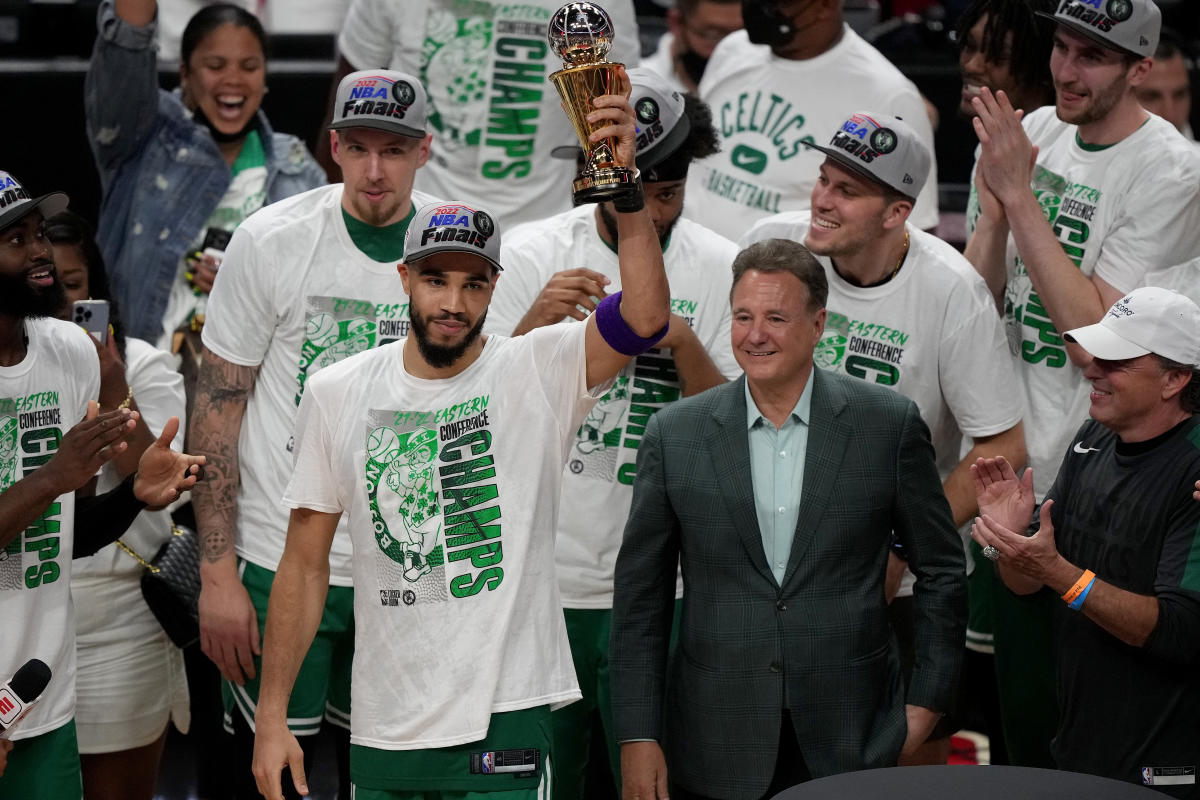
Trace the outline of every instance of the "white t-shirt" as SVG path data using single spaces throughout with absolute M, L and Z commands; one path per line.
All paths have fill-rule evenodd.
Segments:
M 673 34 L 666 32 L 661 36 L 655 52 L 641 61 L 640 66 L 652 70 L 664 78 L 670 87 L 682 94 L 688 91 L 675 72 L 675 64 L 672 54 L 672 50 L 674 39 Z
M 486 734 L 491 714 L 574 701 L 579 696 L 554 574 L 554 532 L 563 464 L 576 429 L 606 385 L 587 391 L 584 326 L 551 326 L 514 339 L 488 335 L 480 357 L 452 379 L 422 380 L 404 370 L 402 345 L 369 351 L 322 372 L 311 381 L 297 417 L 297 464 L 283 501 L 289 506 L 346 515 L 354 544 L 356 645 L 352 681 L 351 743 L 388 750 L 436 748 L 476 741 Z
M 565 608 L 612 608 L 614 566 L 631 503 L 637 449 L 649 417 L 681 396 L 679 377 L 669 350 L 653 350 L 630 361 L 589 414 L 574 439 L 563 479 L 556 554 L 560 591 Z M 519 226 L 503 240 L 501 258 L 506 267 L 489 310 L 487 326 L 497 333 L 510 334 L 555 272 L 584 266 L 610 277 L 609 294 L 621 289 L 618 258 L 596 232 L 595 206 L 587 204 L 544 221 Z M 680 219 L 672 232 L 664 256 L 673 312 L 687 319 L 719 370 L 730 380 L 741 373 L 731 349 L 729 290 L 732 278 L 731 265 L 739 250 L 735 244 L 689 220 Z
M 751 44 L 744 30 L 726 36 L 713 52 L 699 87 L 700 96 L 709 104 L 721 141 L 721 152 L 694 164 L 688 174 L 686 215 L 730 239 L 739 240 L 756 220 L 782 211 L 807 210 L 824 154 L 804 146 L 803 142 L 825 145 L 850 115 L 859 110 L 903 117 L 933 153 L 933 135 L 921 96 L 914 84 L 902 75 L 885 57 L 847 26 L 840 41 L 831 50 L 805 61 L 774 57 L 768 46 Z M 938 224 L 937 170 L 934 162 L 910 220 L 917 228 L 932 229 Z
M 1127 292 L 1142 284 L 1146 271 L 1184 262 L 1200 251 L 1200 153 L 1167 122 L 1153 115 L 1134 133 L 1115 145 L 1099 149 L 1080 146 L 1076 126 L 1059 121 L 1052 105 L 1029 113 L 1022 122 L 1039 153 L 1032 181 L 1034 191 L 1064 249 L 1085 276 L 1098 276 L 1116 289 Z M 1027 447 L 1038 499 L 1050 488 L 1072 435 L 1088 417 L 1090 385 L 1070 362 L 1063 341 L 1037 296 L 1010 233 L 1006 254 L 1007 284 L 1005 296 L 1005 315 L 1010 345 L 1018 361 L 1026 403 Z
M 239 439 L 240 479 L 236 551 L 241 558 L 274 571 L 283 553 L 289 514 L 279 503 L 293 462 L 293 422 L 307 381 L 319 371 L 355 353 L 405 337 L 408 330 L 408 301 L 395 262 L 375 262 L 352 243 L 341 212 L 342 183 L 318 188 L 272 204 L 246 219 L 234 234 L 211 295 L 202 339 L 211 352 L 234 364 L 260 368 L 248 404 Z M 330 563 L 330 585 L 351 586 L 350 545 L 344 526 L 335 537 Z M 412 202 L 415 207 L 434 202 L 434 198 L 413 191 Z
M 1148 271 L 1144 278 L 1142 285 L 1170 289 L 1186 296 L 1194 302 L 1200 305 L 1200 255 L 1188 261 L 1165 269 Z
M 501 231 L 521 222 L 544 218 L 571 207 L 571 182 L 575 175 L 574 162 L 550 157 L 552 148 L 576 140 L 549 75 L 562 68 L 562 61 L 550 48 L 545 35 L 552 13 L 564 4 L 559 0 L 501 3 L 488 0 L 353 0 L 338 42 L 341 53 L 356 69 L 389 68 L 419 77 L 429 96 L 429 131 L 434 134 L 431 159 L 417 174 L 415 187 L 446 199 L 487 201 L 487 210 L 498 217 Z M 640 45 L 632 0 L 606 0 L 603 6 L 613 19 L 615 33 L 608 59 L 636 67 Z
M 13 732 L 11 739 L 25 739 L 56 729 L 72 719 L 75 699 L 75 623 L 70 591 L 74 537 L 75 493 L 61 494 L 35 522 L 0 551 L 0 628 L 5 646 L 0 656 L 0 680 L 6 681 L 32 657 L 49 665 L 53 675 L 39 703 Z M 99 397 L 99 360 L 87 333 L 74 324 L 56 319 L 25 319 L 29 351 L 16 366 L 0 367 L 0 493 L 51 459 L 66 432 L 85 416 L 88 401 Z

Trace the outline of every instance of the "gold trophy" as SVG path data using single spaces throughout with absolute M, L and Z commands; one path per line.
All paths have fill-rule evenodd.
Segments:
M 635 173 L 633 169 L 616 165 L 614 157 L 616 142 L 612 136 L 594 144 L 588 140 L 590 133 L 611 123 L 606 119 L 590 124 L 586 118 L 595 108 L 592 102 L 594 97 L 615 93 L 617 88 L 617 70 L 624 65 L 604 60 L 611 46 L 614 31 L 611 19 L 603 9 L 591 2 L 570 2 L 558 9 L 551 18 L 547 33 L 550 46 L 563 60 L 564 68 L 548 77 L 558 90 L 564 108 L 585 153 L 584 166 L 572 184 L 574 204 L 604 202 L 635 187 Z

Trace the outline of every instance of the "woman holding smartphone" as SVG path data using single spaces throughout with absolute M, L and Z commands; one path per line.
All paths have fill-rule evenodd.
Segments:
M 84 86 L 89 141 L 102 181 L 103 201 L 97 239 L 106 260 L 114 296 L 131 315 L 126 321 L 130 335 L 170 348 L 177 330 L 198 330 L 224 241 L 240 221 L 263 205 L 324 184 L 325 175 L 298 138 L 273 131 L 260 107 L 266 91 L 266 36 L 257 18 L 235 5 L 206 5 L 191 18 L 181 38 L 180 87 L 172 93 L 159 89 L 155 45 L 156 0 L 103 0 L 98 11 L 98 35 Z

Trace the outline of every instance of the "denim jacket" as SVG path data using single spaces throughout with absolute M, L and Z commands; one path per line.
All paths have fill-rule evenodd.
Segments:
M 98 35 L 85 82 L 85 101 L 88 137 L 101 179 L 103 196 L 97 238 L 106 263 L 113 295 L 122 308 L 127 335 L 153 341 L 158 340 L 169 294 L 184 253 L 192 247 L 232 181 L 232 173 L 207 128 L 193 120 L 179 93 L 159 89 L 154 45 L 155 24 L 134 28 L 117 17 L 111 0 L 104 0 L 98 11 Z M 255 119 L 267 160 L 266 199 L 267 204 L 325 184 L 325 175 L 301 141 L 294 136 L 273 132 L 260 109 Z

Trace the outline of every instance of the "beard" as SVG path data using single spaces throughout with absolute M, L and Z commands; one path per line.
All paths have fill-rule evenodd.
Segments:
M 1105 118 L 1120 101 L 1126 90 L 1126 83 L 1123 77 L 1119 77 L 1107 86 L 1090 93 L 1087 104 L 1075 112 L 1068 112 L 1056 106 L 1056 114 L 1061 121 L 1069 124 L 1080 125 L 1085 125 L 1097 122 Z
M 0 276 L 0 314 L 12 317 L 33 318 L 57 316 L 66 304 L 65 290 L 55 274 L 55 280 L 52 286 L 45 288 L 31 287 L 23 273 L 17 276 L 7 275 Z
M 486 311 L 480 317 L 473 327 L 469 329 L 461 342 L 450 345 L 439 345 L 430 340 L 427 321 L 435 319 L 453 319 L 460 322 L 469 323 L 469 319 L 464 314 L 448 314 L 425 318 L 415 312 L 410 305 L 410 315 L 411 331 L 416 340 L 419 352 L 430 367 L 441 369 L 453 366 L 463 355 L 480 334 L 486 318 Z
M 600 203 L 598 207 L 601 220 L 615 247 L 619 243 L 619 239 L 616 219 L 609 209 L 607 203 Z M 672 231 L 682 214 L 681 213 L 660 229 L 656 225 L 656 229 L 661 249 L 665 247 Z

